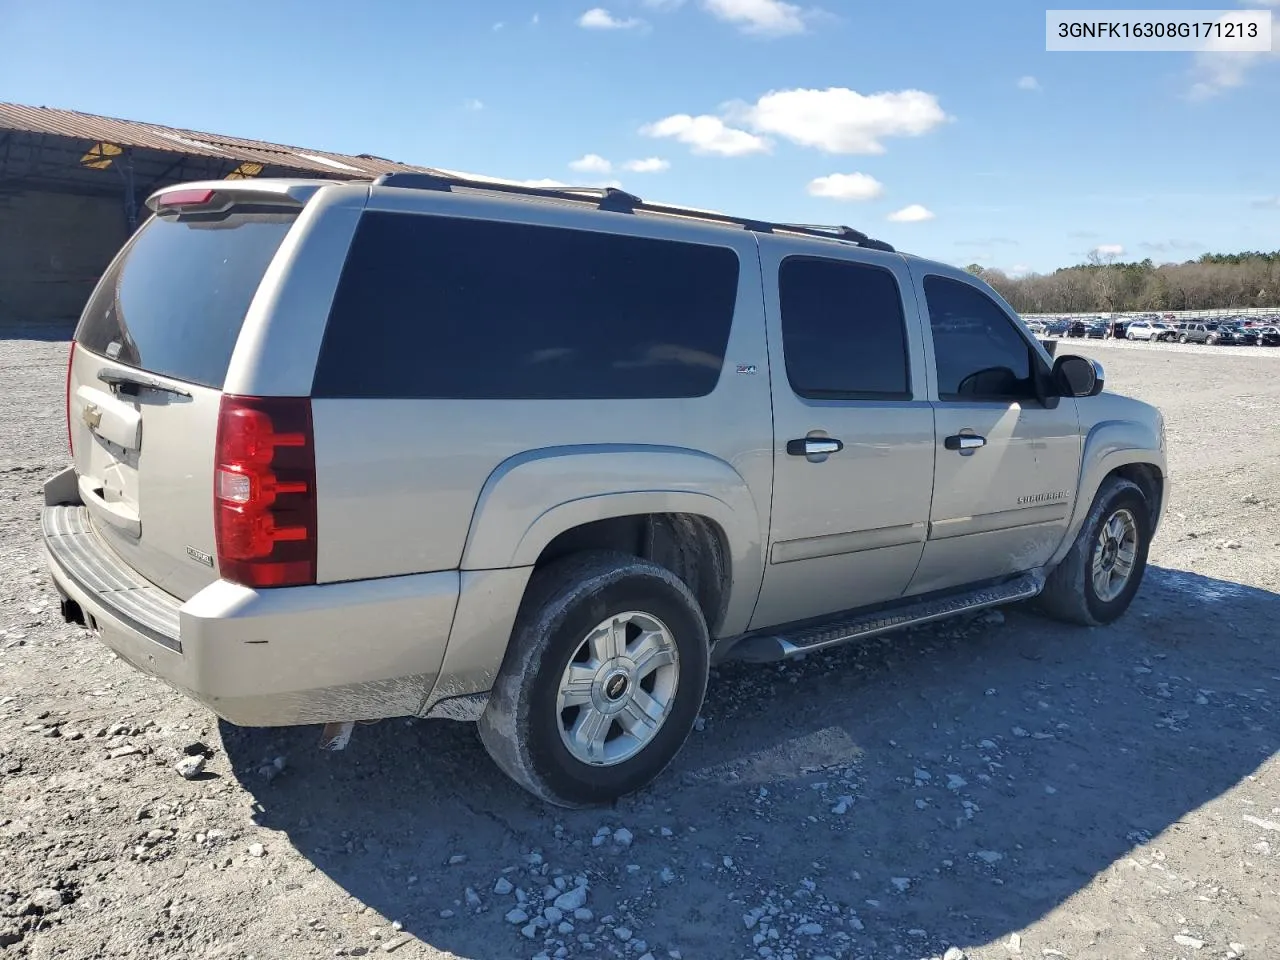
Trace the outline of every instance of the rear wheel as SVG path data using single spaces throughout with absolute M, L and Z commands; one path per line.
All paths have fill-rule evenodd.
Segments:
M 709 632 L 695 597 L 685 584 L 662 566 L 620 553 L 591 552 L 567 558 L 535 573 L 526 594 L 500 674 L 479 725 L 481 740 L 498 766 L 529 792 L 555 805 L 577 807 L 609 802 L 648 784 L 670 763 L 686 739 L 702 705 L 709 669 Z
M 1125 478 L 1112 476 L 1103 482 L 1083 526 L 1066 558 L 1050 573 L 1037 604 L 1046 613 L 1056 619 L 1088 626 L 1102 625 L 1114 621 L 1127 610 L 1140 585 L 1145 572 L 1151 532 L 1150 505 L 1140 487 Z

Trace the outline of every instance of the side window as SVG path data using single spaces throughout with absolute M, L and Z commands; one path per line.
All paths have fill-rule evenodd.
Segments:
M 1031 348 L 999 306 L 979 290 L 963 282 L 938 276 L 926 276 L 924 284 L 933 338 L 940 399 L 955 401 L 977 400 L 1012 401 L 1032 399 L 1036 396 Z
M 907 345 L 901 296 L 895 277 L 886 269 L 847 261 L 790 256 L 782 261 L 779 272 L 779 291 L 785 363 L 789 381 L 795 394 L 810 399 L 910 399 Z
M 374 398 L 564 399 L 689 398 L 711 394 L 719 380 L 736 304 L 739 264 L 735 251 L 725 247 L 493 221 L 371 211 L 362 216 L 337 288 L 320 351 L 312 392 L 315 397 Z

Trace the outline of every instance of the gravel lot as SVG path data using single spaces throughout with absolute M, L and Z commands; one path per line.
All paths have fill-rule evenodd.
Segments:
M 36 537 L 41 481 L 64 464 L 63 341 L 11 328 L 0 332 L 0 370 L 8 399 L 0 411 L 0 955 L 7 957 L 286 957 L 382 955 L 436 958 L 592 957 L 816 960 L 820 958 L 1273 957 L 1280 955 L 1280 667 L 1275 636 L 1280 613 L 1280 350 L 1068 341 L 1058 348 L 1099 356 L 1114 388 L 1160 404 L 1167 416 L 1174 488 L 1170 512 L 1150 556 L 1153 566 L 1130 614 L 1110 629 L 1070 629 L 1012 609 L 777 666 L 732 665 L 715 672 L 701 728 L 657 786 L 608 810 L 565 812 L 542 807 L 496 772 L 468 725 L 394 721 L 358 728 L 346 753 L 317 752 L 318 729 L 234 729 L 117 661 L 80 629 L 61 624 Z M 203 775 L 186 781 L 173 768 L 187 754 L 208 755 Z

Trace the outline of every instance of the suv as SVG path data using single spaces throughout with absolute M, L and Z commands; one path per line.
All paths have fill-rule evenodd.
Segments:
M 1198 343 L 1203 344 L 1208 343 L 1214 330 L 1203 323 L 1186 322 L 1179 324 L 1177 337 L 1178 343 Z
M 328 724 L 329 746 L 343 746 L 355 721 L 411 715 L 477 721 L 484 745 L 502 770 L 540 798 L 569 807 L 608 801 L 652 781 L 677 753 L 701 710 L 710 665 L 724 659 L 777 660 L 947 616 L 1037 597 L 1047 613 L 1078 624 L 1106 624 L 1123 614 L 1138 588 L 1166 495 L 1164 422 L 1154 407 L 1103 391 L 1102 368 L 1081 356 L 1050 357 L 1001 298 L 963 270 L 902 254 L 853 230 L 770 224 L 650 204 L 617 190 L 538 189 L 441 176 L 394 174 L 372 182 L 222 180 L 162 189 L 147 201 L 153 213 L 112 262 L 85 308 L 69 354 L 67 416 L 73 465 L 46 482 L 42 531 L 65 619 L 90 627 L 118 655 L 240 725 Z
M 1125 332 L 1126 340 L 1146 340 L 1154 342 L 1173 339 L 1178 335 L 1176 331 L 1163 322 L 1140 320 L 1129 324 Z

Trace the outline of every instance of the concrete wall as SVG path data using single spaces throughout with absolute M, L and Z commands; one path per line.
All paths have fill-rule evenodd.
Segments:
M 77 318 L 101 273 L 129 236 L 121 197 L 94 197 L 32 190 L 0 194 L 0 322 L 63 321 Z

